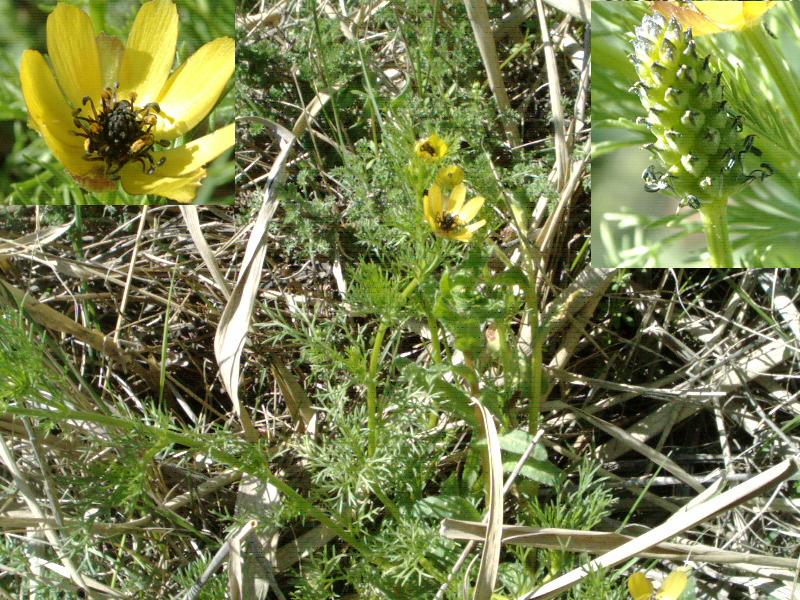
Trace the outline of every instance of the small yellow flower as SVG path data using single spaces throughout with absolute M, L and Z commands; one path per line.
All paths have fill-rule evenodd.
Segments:
M 429 162 L 436 162 L 442 159 L 447 153 L 448 147 L 444 140 L 434 133 L 428 137 L 420 140 L 415 145 L 415 154 L 419 157 Z
M 474 232 L 485 224 L 485 220 L 481 220 L 474 223 L 469 223 L 477 214 L 485 202 L 484 197 L 475 197 L 465 203 L 466 187 L 460 183 L 452 191 L 447 198 L 443 198 L 440 186 L 434 183 L 423 199 L 423 209 L 425 218 L 435 234 L 448 239 L 468 242 L 472 237 Z
M 660 590 L 655 596 L 655 600 L 678 600 L 685 589 L 688 582 L 688 574 L 686 569 L 677 569 L 668 575 L 665 579 Z M 633 600 L 649 600 L 653 597 L 654 591 L 653 585 L 642 572 L 636 572 L 628 578 L 628 585 L 629 591 Z
M 73 5 L 59 3 L 47 19 L 47 47 L 50 63 L 38 51 L 26 50 L 21 59 L 20 71 L 23 95 L 28 108 L 30 125 L 42 135 L 51 151 L 80 185 L 90 191 L 113 191 L 119 182 L 129 194 L 155 194 L 181 202 L 192 202 L 206 172 L 203 166 L 234 145 L 235 138 L 234 123 L 178 147 L 165 149 L 205 118 L 217 102 L 234 70 L 234 40 L 225 36 L 204 45 L 170 75 L 178 37 L 178 12 L 173 0 L 152 0 L 143 4 L 136 17 L 126 43 L 105 34 L 95 35 L 89 15 Z
M 440 187 L 452 189 L 463 181 L 464 177 L 464 172 L 462 168 L 456 165 L 452 165 L 438 170 L 435 181 Z
M 763 1 L 738 1 L 734 2 L 725 0 L 686 2 L 660 0 L 652 3 L 656 9 L 668 18 L 673 16 L 686 28 L 691 27 L 695 36 L 731 31 L 738 31 L 755 25 L 766 12 L 779 3 L 775 0 Z

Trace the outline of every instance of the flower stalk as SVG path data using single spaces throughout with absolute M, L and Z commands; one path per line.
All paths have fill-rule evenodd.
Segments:
M 377 433 L 379 425 L 378 415 L 379 411 L 377 395 L 377 376 L 383 343 L 391 321 L 390 316 L 384 316 L 379 323 L 373 342 L 368 368 L 367 381 L 368 440 L 368 457 L 374 456 L 377 444 Z M 402 308 L 426 277 L 438 266 L 442 259 L 442 255 L 440 251 L 406 286 L 398 297 L 397 309 Z
M 703 223 L 712 267 L 733 267 L 732 251 L 729 239 L 727 217 L 727 199 L 720 199 L 704 205 L 699 209 Z

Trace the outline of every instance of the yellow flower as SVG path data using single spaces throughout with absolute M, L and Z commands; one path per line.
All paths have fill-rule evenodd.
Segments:
M 464 172 L 462 168 L 456 165 L 452 165 L 438 170 L 435 181 L 440 187 L 447 188 L 453 188 L 464 180 Z
M 23 96 L 28 108 L 30 125 L 42 135 L 51 151 L 80 185 L 91 192 L 116 190 L 118 182 L 129 194 L 155 194 L 181 202 L 192 202 L 206 172 L 203 166 L 234 145 L 235 138 L 234 123 L 178 147 L 164 149 L 206 117 L 218 100 L 234 70 L 234 40 L 225 36 L 204 45 L 170 75 L 178 34 L 178 13 L 173 0 L 151 0 L 140 7 L 125 45 L 117 38 L 94 32 L 89 15 L 74 6 L 60 2 L 47 19 L 47 48 L 52 70 L 42 54 L 30 49 L 23 53 L 20 69 Z
M 729 31 L 737 31 L 747 28 L 756 24 L 763 14 L 779 3 L 775 0 L 765 1 L 730 1 L 726 0 L 687 2 L 681 2 L 660 0 L 653 3 L 656 9 L 668 18 L 673 16 L 686 28 L 691 27 L 694 35 L 703 35 Z
M 447 153 L 448 147 L 444 140 L 434 133 L 428 137 L 420 140 L 415 145 L 415 154 L 419 157 L 430 162 L 435 162 L 443 158 Z
M 485 224 L 485 220 L 481 220 L 474 223 L 469 223 L 478 213 L 485 201 L 483 197 L 475 197 L 465 203 L 466 187 L 460 183 L 452 191 L 447 198 L 443 198 L 441 187 L 437 184 L 433 184 L 423 199 L 423 205 L 424 217 L 435 234 L 445 238 L 466 242 L 472 238 L 474 232 Z
M 658 594 L 655 595 L 656 600 L 678 600 L 685 589 L 688 582 L 688 577 L 687 570 L 683 569 L 677 569 L 668 575 L 665 579 Z M 628 578 L 628 585 L 629 591 L 633 600 L 649 600 L 653 597 L 654 589 L 651 583 L 647 578 L 645 574 L 641 572 L 636 572 Z

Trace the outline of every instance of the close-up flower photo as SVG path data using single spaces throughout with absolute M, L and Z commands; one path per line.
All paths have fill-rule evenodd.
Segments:
M 798 57 L 800 50 L 800 3 L 787 1 L 611 2 L 593 2 L 593 34 L 594 68 L 593 107 L 601 117 L 593 137 L 593 264 L 598 266 L 685 267 L 800 266 L 800 95 Z
M 0 6 L 22 33 L 3 49 L 6 61 L 5 114 L 15 119 L 2 124 L 13 140 L 0 151 L 0 193 L 8 204 L 96 204 L 231 203 L 233 166 L 230 159 L 235 138 L 230 94 L 235 58 L 232 4 L 194 1 L 150 0 L 141 2 L 59 2 L 45 10 L 33 5 L 18 10 Z
M 369 0 L 0 0 L 0 219 L 0 599 L 346 600 L 800 600 L 800 269 L 777 268 L 800 264 L 800 1 Z

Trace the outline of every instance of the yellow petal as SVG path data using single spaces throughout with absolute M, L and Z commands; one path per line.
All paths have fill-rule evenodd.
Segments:
M 65 134 L 69 129 L 74 129 L 71 111 L 64 98 L 45 59 L 39 52 L 32 50 L 26 50 L 21 57 L 20 68 L 20 76 L 23 95 L 29 111 L 29 115 L 38 130 L 45 125 Z M 73 138 L 79 146 L 77 138 Z
M 774 0 L 770 1 L 747 1 L 743 2 L 744 8 L 744 19 L 751 22 L 756 20 L 778 3 Z
M 476 231 L 485 225 L 486 221 L 486 220 L 482 219 L 482 220 L 477 221 L 466 226 L 466 229 L 471 232 L 475 232 Z
M 447 238 L 455 240 L 464 242 L 468 242 L 472 239 L 473 235 L 473 229 L 465 228 L 452 233 L 444 234 Z
M 83 138 L 68 133 L 77 129 L 72 120 L 72 115 L 49 67 L 41 54 L 32 50 L 26 50 L 22 56 L 20 70 L 23 96 L 27 105 L 31 124 L 43 137 L 47 145 L 56 158 L 67 170 L 70 175 L 85 189 L 92 191 L 110 191 L 116 189 L 117 184 L 106 177 L 104 163 L 84 160 Z
M 417 141 L 415 145 L 415 154 L 427 162 L 436 162 L 446 155 L 447 151 L 447 143 L 435 133 L 428 137 Z
M 156 175 L 149 176 L 140 172 L 137 176 L 130 175 L 122 177 L 122 185 L 127 193 L 136 195 L 151 194 L 165 197 L 183 203 L 189 203 L 194 200 L 201 181 L 206 175 L 206 170 L 202 168 L 180 177 L 160 177 Z
M 691 5 L 680 4 L 672 1 L 661 0 L 653 1 L 653 7 L 668 19 L 673 17 L 680 22 L 684 29 L 691 28 L 694 35 L 702 35 L 710 33 L 715 33 L 721 31 L 711 21 Z
M 776 1 L 756 1 L 732 2 L 727 0 L 701 1 L 685 4 L 672 1 L 659 0 L 653 3 L 655 9 L 667 17 L 675 17 L 685 29 L 691 27 L 695 36 L 739 30 L 755 25 L 762 15 L 776 5 Z
M 213 132 L 179 147 L 153 153 L 155 163 L 162 157 L 166 158 L 165 164 L 157 170 L 159 174 L 172 177 L 185 175 L 207 164 L 233 146 L 235 142 L 235 124 L 231 123 Z
M 665 579 L 659 592 L 656 596 L 657 600 L 678 600 L 686 587 L 688 580 L 688 575 L 686 571 L 682 569 L 674 571 Z
M 158 162 L 162 157 L 167 159 L 163 165 L 157 168 L 155 174 L 147 175 L 140 163 L 127 163 L 120 173 L 124 190 L 132 194 L 155 194 L 182 202 L 191 202 L 195 197 L 200 181 L 207 174 L 202 167 L 235 144 L 235 124 L 232 123 L 209 134 L 180 147 L 153 153 L 154 162 Z
M 429 194 L 425 194 L 423 198 L 423 214 L 425 219 L 428 223 L 432 229 L 436 230 L 436 225 L 434 217 L 431 211 L 430 206 Z
M 731 27 L 735 27 L 736 23 L 740 21 L 743 13 L 742 2 L 716 1 L 710 1 L 708 2 L 698 2 L 694 3 L 695 8 L 708 18 L 716 23 L 714 24 L 721 29 Z
M 466 194 L 466 187 L 462 184 L 458 184 L 452 191 L 449 196 L 446 207 L 446 211 L 452 214 L 459 215 L 462 208 L 463 207 Z
M 124 51 L 124 45 L 120 39 L 116 37 L 101 33 L 96 38 L 101 68 L 101 83 L 104 88 L 112 88 L 119 79 L 119 67 Z
M 434 183 L 429 190 L 428 194 L 429 200 L 429 214 L 435 219 L 442 211 L 442 196 L 440 187 Z
M 448 147 L 444 140 L 435 133 L 433 133 L 428 139 L 429 144 L 434 148 L 436 153 L 434 158 L 440 158 L 444 157 L 447 153 Z
M 156 100 L 167 79 L 174 60 L 178 31 L 178 15 L 176 7 L 172 0 L 152 0 L 142 5 L 138 12 L 128 38 L 119 72 L 120 96 L 128 99 L 132 91 L 138 93 L 137 104 L 142 105 Z
M 235 47 L 233 38 L 223 37 L 212 41 L 203 46 L 193 55 L 170 77 L 157 100 L 165 118 L 159 119 L 156 135 L 157 139 L 172 139 L 189 131 L 209 113 L 219 98 L 235 68 Z
M 739 30 L 753 25 L 767 11 L 771 8 L 773 3 L 769 2 L 756 1 L 734 2 L 716 0 L 718 1 L 708 1 L 694 2 L 700 12 L 710 19 L 722 30 Z
M 654 592 L 654 588 L 643 572 L 636 572 L 628 578 L 628 588 L 633 600 L 649 600 Z
M 467 242 L 472 239 L 474 232 L 481 228 L 486 223 L 485 219 L 480 221 L 470 224 L 458 230 L 452 231 L 454 232 L 440 233 L 445 237 L 458 241 Z
M 87 14 L 75 6 L 59 3 L 47 19 L 47 45 L 49 57 L 62 90 L 74 107 L 81 106 L 83 96 L 88 96 L 95 100 L 99 99 L 102 88 L 100 59 L 91 20 Z
M 28 109 L 31 122 L 36 130 L 43 136 L 48 146 L 59 161 L 71 171 L 79 175 L 87 174 L 94 166 L 82 159 L 83 151 L 83 138 L 69 134 L 70 130 L 76 129 L 73 123 L 71 112 L 43 56 L 38 51 L 26 50 L 21 57 L 20 72 L 22 92 Z
M 459 212 L 458 215 L 460 219 L 463 223 L 469 223 L 477 214 L 482 207 L 485 201 L 484 197 L 475 197 L 466 203 Z

